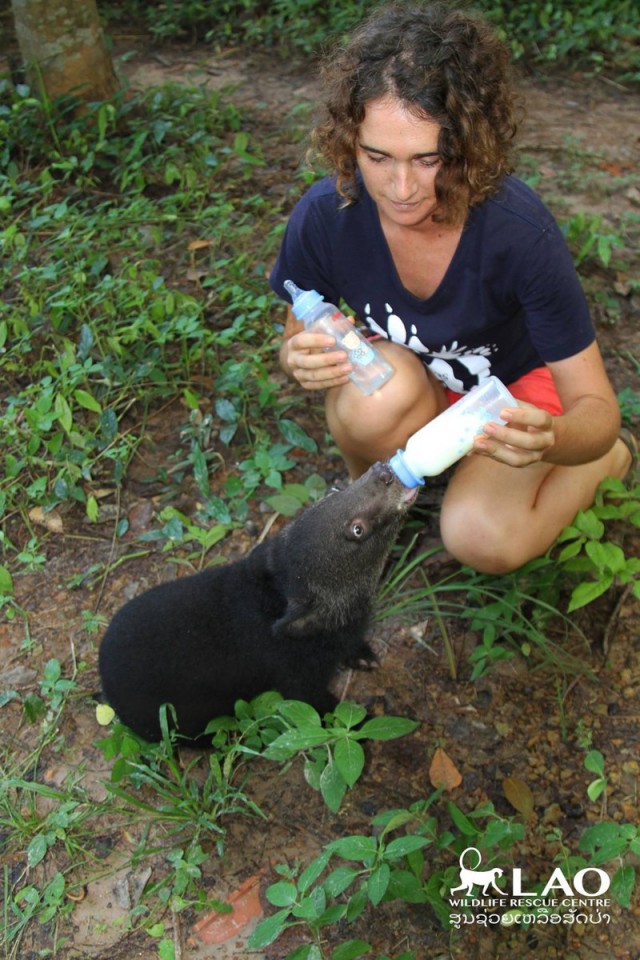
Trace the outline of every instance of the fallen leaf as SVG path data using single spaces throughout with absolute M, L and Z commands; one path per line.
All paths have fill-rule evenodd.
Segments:
M 614 162 L 603 161 L 599 165 L 600 169 L 604 171 L 609 173 L 614 176 L 623 176 L 625 173 L 625 168 L 618 163 Z
M 513 808 L 520 813 L 527 819 L 532 818 L 534 811 L 534 800 L 532 792 L 526 783 L 517 777 L 511 777 L 503 779 L 503 791 L 506 798 Z
M 214 910 L 206 914 L 194 925 L 193 929 L 199 940 L 205 944 L 222 943 L 237 937 L 248 925 L 253 919 L 262 915 L 262 908 L 259 897 L 260 880 L 264 871 L 250 877 L 235 891 L 227 899 L 227 904 L 232 907 L 231 912 L 223 913 Z
M 438 747 L 435 751 L 429 770 L 429 778 L 432 785 L 437 789 L 451 790 L 459 786 L 462 782 L 462 776 L 453 762 L 442 748 Z
M 108 726 L 113 720 L 115 716 L 115 712 L 108 704 L 98 704 L 96 707 L 96 719 L 98 724 L 102 726 Z
M 206 248 L 212 245 L 212 240 L 195 240 L 188 243 L 187 249 L 191 251 Z
M 49 532 L 57 534 L 63 533 L 63 524 L 62 517 L 54 510 L 45 512 L 41 507 L 38 506 L 31 509 L 28 514 L 29 518 L 34 524 L 46 528 Z

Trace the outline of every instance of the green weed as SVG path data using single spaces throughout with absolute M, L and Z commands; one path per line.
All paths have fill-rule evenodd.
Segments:
M 596 599 L 615 585 L 627 586 L 636 597 L 640 599 L 640 560 L 633 556 L 627 556 L 621 546 L 604 538 L 607 523 L 623 521 L 636 527 L 640 527 L 640 484 L 630 488 L 623 482 L 613 478 L 605 481 L 600 485 L 594 505 L 587 510 L 579 512 L 573 523 L 564 530 L 556 542 L 561 546 L 556 561 L 561 569 L 571 574 L 578 574 L 581 581 L 572 590 L 568 611 L 572 612 Z
M 524 836 L 524 828 L 512 819 L 499 817 L 489 802 L 467 815 L 449 800 L 444 804 L 451 828 L 442 831 L 434 809 L 443 797 L 439 791 L 405 809 L 388 811 L 373 818 L 371 834 L 345 836 L 327 844 L 321 853 L 302 870 L 300 863 L 293 867 L 279 866 L 278 871 L 283 879 L 270 886 L 266 893 L 268 901 L 279 909 L 259 924 L 249 941 L 254 948 L 266 947 L 292 926 L 303 926 L 311 939 L 309 946 L 286 954 L 286 960 L 302 957 L 325 958 L 349 957 L 357 957 L 371 950 L 370 945 L 359 941 L 347 941 L 333 952 L 327 953 L 325 948 L 327 928 L 333 925 L 347 925 L 359 919 L 367 909 L 380 908 L 383 903 L 397 900 L 412 904 L 429 904 L 444 925 L 448 926 L 450 908 L 443 893 L 455 875 L 454 867 L 444 867 L 445 861 L 471 843 L 482 848 L 488 854 L 486 860 L 501 859 L 510 848 Z M 427 847 L 431 864 L 427 874 Z M 483 828 L 476 821 L 487 820 Z
M 559 609 L 560 589 L 556 566 L 548 556 L 534 560 L 513 573 L 499 577 L 480 574 L 466 567 L 458 567 L 432 583 L 425 572 L 424 564 L 439 548 L 413 555 L 411 543 L 396 561 L 383 583 L 377 598 L 375 620 L 391 617 L 417 622 L 432 618 L 443 641 L 451 678 L 457 677 L 457 659 L 448 635 L 447 620 L 463 620 L 478 636 L 478 644 L 469 657 L 472 668 L 471 678 L 475 680 L 488 670 L 496 661 L 511 658 L 516 652 L 533 659 L 537 666 L 548 664 L 570 673 L 584 668 L 584 663 L 560 642 L 550 639 L 547 626 L 554 619 L 566 635 L 586 644 L 586 640 L 579 628 Z
M 171 0 L 153 12 L 139 0 L 128 0 L 124 8 L 121 3 L 104 3 L 104 14 L 116 24 L 123 15 L 136 18 L 157 40 L 175 39 L 212 41 L 221 46 L 239 43 L 271 49 L 282 56 L 298 53 L 317 53 L 328 37 L 349 31 L 375 4 L 369 0 L 350 0 L 346 2 L 310 0 L 277 0 L 267 5 L 261 0 L 244 0 L 240 3 L 220 2 L 213 6 L 201 0 Z M 532 63 L 581 64 L 595 71 L 606 69 L 629 83 L 640 78 L 634 46 L 640 32 L 640 17 L 632 0 L 594 0 L 580 4 L 567 0 L 557 0 L 543 4 L 531 0 L 514 5 L 504 0 L 482 0 L 477 5 L 496 25 L 516 58 Z

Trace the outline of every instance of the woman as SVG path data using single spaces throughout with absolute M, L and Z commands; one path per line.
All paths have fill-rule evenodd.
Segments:
M 615 395 L 604 368 L 584 296 L 559 227 L 533 191 L 508 173 L 516 107 L 506 49 L 483 20 L 443 5 L 395 5 L 378 10 L 356 30 L 350 41 L 326 62 L 326 117 L 314 132 L 316 146 L 336 173 L 311 187 L 293 211 L 270 283 L 285 298 L 283 282 L 290 277 L 302 289 L 316 288 L 331 303 L 343 299 L 380 339 L 375 343 L 396 369 L 393 377 L 374 396 L 364 397 L 348 379 L 349 364 L 330 336 L 307 332 L 289 309 L 280 356 L 282 368 L 306 390 L 325 389 L 327 423 L 353 478 L 404 446 L 409 436 L 488 375 L 499 375 L 522 405 L 504 411 L 505 426 L 488 423 L 470 455 L 458 464 L 442 501 L 441 532 L 446 548 L 459 560 L 482 572 L 508 572 L 545 551 L 579 510 L 591 504 L 597 486 L 605 476 L 623 477 L 630 467 L 631 451 L 619 437 L 620 417 Z

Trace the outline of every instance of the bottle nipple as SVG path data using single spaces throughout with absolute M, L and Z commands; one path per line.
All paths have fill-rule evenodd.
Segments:
M 284 286 L 292 299 L 293 312 L 296 318 L 302 320 L 306 315 L 310 313 L 315 306 L 323 301 L 322 295 L 317 290 L 310 290 L 306 291 L 302 290 L 291 280 L 284 280 Z
M 303 291 L 291 280 L 288 279 L 284 281 L 284 286 L 291 298 L 293 304 L 295 304 L 296 300 L 302 295 Z

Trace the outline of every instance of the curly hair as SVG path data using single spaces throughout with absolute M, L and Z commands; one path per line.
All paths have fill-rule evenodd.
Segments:
M 477 204 L 496 191 L 499 182 L 510 169 L 511 144 L 517 128 L 516 113 L 519 103 L 513 88 L 510 60 L 506 47 L 483 18 L 441 3 L 398 2 L 378 8 L 358 27 L 347 42 L 327 56 L 321 71 L 327 93 L 324 103 L 325 114 L 312 133 L 312 145 L 337 175 L 338 190 L 348 203 L 357 199 L 356 152 L 358 130 L 370 100 L 392 95 L 417 116 L 437 122 L 441 127 L 438 150 L 441 162 L 435 182 L 437 209 L 433 219 L 458 225 L 464 221 L 469 207 Z

